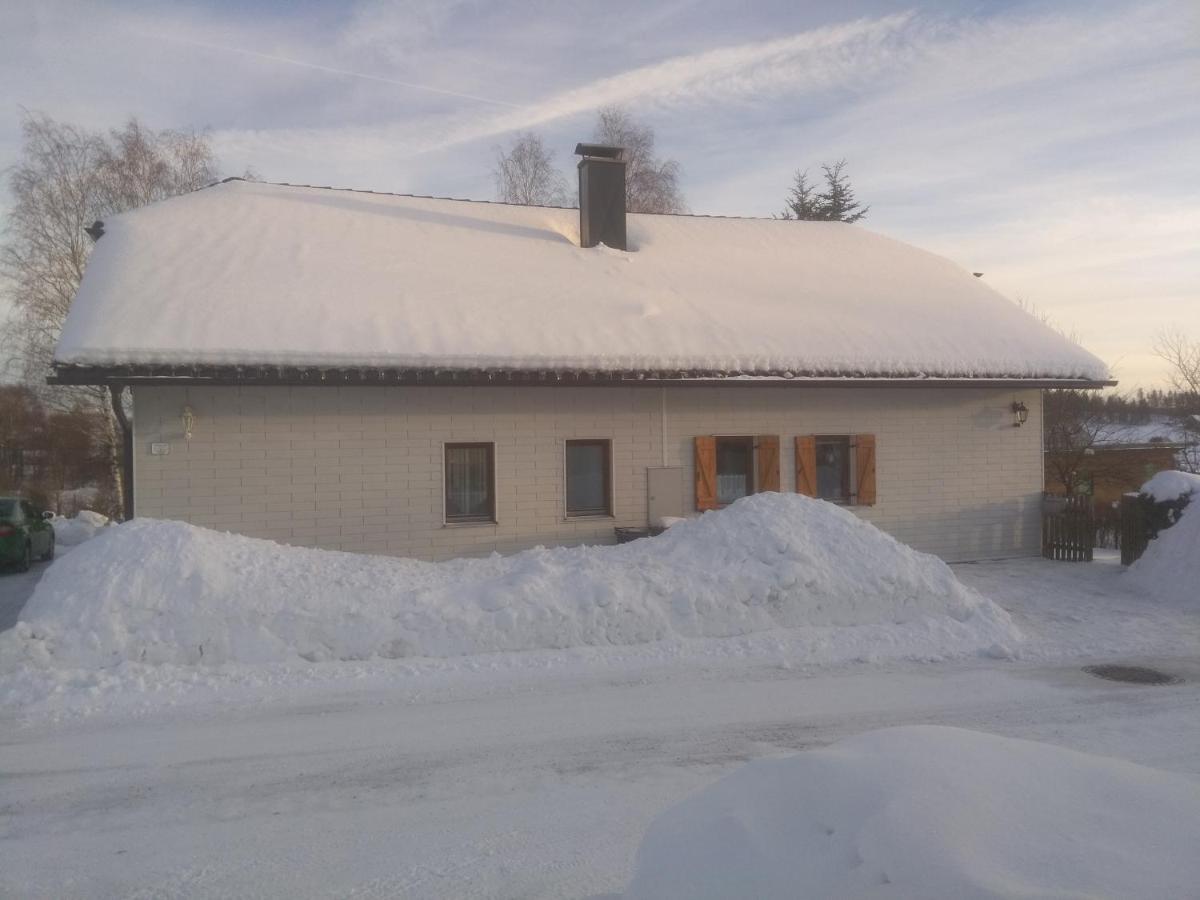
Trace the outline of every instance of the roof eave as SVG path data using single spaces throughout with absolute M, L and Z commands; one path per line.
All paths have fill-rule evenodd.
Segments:
M 935 376 L 904 374 L 885 376 L 875 374 L 841 375 L 826 373 L 754 373 L 687 370 L 588 370 L 476 369 L 294 366 L 145 364 L 111 365 L 56 364 L 48 383 L 56 385 L 229 385 L 382 386 L 409 385 L 444 386 L 528 385 L 533 386 L 573 385 L 586 386 L 640 385 L 846 387 L 972 387 L 1099 389 L 1117 385 L 1117 381 L 1043 376 Z

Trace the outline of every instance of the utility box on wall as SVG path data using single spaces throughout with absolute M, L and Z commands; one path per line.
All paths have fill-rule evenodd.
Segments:
M 647 502 L 648 524 L 655 525 L 664 517 L 682 517 L 686 516 L 684 481 L 684 469 L 680 467 L 652 467 L 647 469 Z

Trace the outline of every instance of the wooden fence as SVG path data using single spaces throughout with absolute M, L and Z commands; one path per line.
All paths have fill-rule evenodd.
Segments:
M 1151 533 L 1149 509 L 1151 505 L 1147 498 L 1132 493 L 1122 496 L 1120 508 L 1120 548 L 1122 565 L 1130 565 L 1142 555 L 1152 537 Z
M 1063 561 L 1092 561 L 1096 527 L 1091 498 L 1083 495 L 1069 497 L 1049 498 L 1042 516 L 1042 554 L 1045 558 Z

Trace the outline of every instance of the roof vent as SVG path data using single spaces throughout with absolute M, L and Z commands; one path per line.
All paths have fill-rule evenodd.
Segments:
M 613 249 L 627 250 L 625 187 L 625 161 L 623 148 L 603 145 L 579 143 L 574 152 L 582 158 L 578 162 L 580 214 L 580 246 L 587 248 L 601 243 Z

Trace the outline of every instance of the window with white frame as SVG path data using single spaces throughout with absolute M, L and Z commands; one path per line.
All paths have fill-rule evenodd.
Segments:
M 448 523 L 495 522 L 495 484 L 494 443 L 456 443 L 445 445 L 445 518 Z

